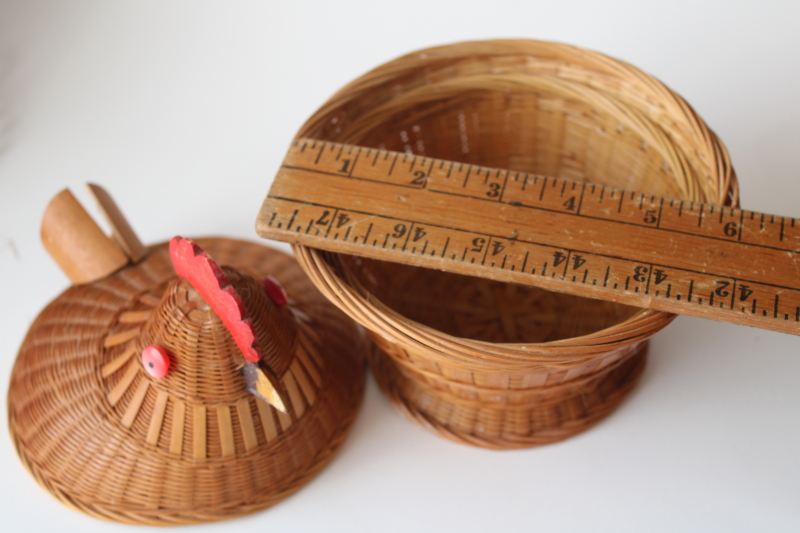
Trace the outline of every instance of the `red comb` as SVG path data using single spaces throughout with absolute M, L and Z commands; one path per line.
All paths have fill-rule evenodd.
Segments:
M 250 317 L 242 300 L 219 265 L 191 239 L 177 236 L 170 240 L 170 255 L 173 266 L 177 274 L 188 281 L 192 286 L 209 305 L 227 328 L 246 359 L 251 362 L 259 362 L 261 355 L 258 340 Z

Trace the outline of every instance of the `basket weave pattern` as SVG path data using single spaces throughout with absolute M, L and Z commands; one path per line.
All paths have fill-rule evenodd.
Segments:
M 240 353 L 224 325 L 210 309 L 199 306 L 190 286 L 175 277 L 166 245 L 155 246 L 144 261 L 89 286 L 72 286 L 40 314 L 24 342 L 14 369 L 9 394 L 9 417 L 12 436 L 21 460 L 41 485 L 67 505 L 98 518 L 139 524 L 168 525 L 219 520 L 258 511 L 296 491 L 326 463 L 348 432 L 363 393 L 363 363 L 360 338 L 354 326 L 313 288 L 291 257 L 258 245 L 224 239 L 201 239 L 197 242 L 222 265 L 236 268 L 242 275 L 229 270 L 230 278 L 253 316 L 263 351 L 287 397 L 288 411 L 285 415 L 245 390 L 239 363 L 230 355 Z M 173 356 L 173 366 L 165 379 L 153 380 L 143 369 L 139 357 L 142 347 L 152 343 L 165 345 Z M 272 305 L 257 280 L 268 274 L 280 280 L 290 297 L 290 306 L 265 313 L 257 311 Z M 297 318 L 297 327 L 276 330 L 274 322 L 289 319 Z M 291 308 L 313 310 L 313 318 Z M 293 357 L 277 357 L 288 348 Z
M 409 54 L 373 70 L 340 90 L 308 120 L 297 136 L 375 147 L 486 166 L 596 183 L 671 197 L 730 205 L 738 203 L 738 188 L 726 149 L 685 101 L 651 76 L 623 62 L 573 46 L 535 41 L 486 41 L 443 46 Z M 582 431 L 610 412 L 632 387 L 643 369 L 647 338 L 668 324 L 675 315 L 596 301 L 415 268 L 329 254 L 298 246 L 295 255 L 314 283 L 335 304 L 368 329 L 378 348 L 371 359 L 379 383 L 404 414 L 440 435 L 461 442 L 492 448 L 526 447 L 556 441 Z

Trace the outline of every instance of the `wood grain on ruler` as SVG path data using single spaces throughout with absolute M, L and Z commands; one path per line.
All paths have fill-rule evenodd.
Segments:
M 708 204 L 662 198 L 647 194 L 505 170 L 492 169 L 381 150 L 302 139 L 292 145 L 258 215 L 257 230 L 260 236 L 323 249 L 541 287 L 575 294 L 791 333 L 800 335 L 800 269 L 797 263 L 800 250 L 800 223 L 794 219 Z

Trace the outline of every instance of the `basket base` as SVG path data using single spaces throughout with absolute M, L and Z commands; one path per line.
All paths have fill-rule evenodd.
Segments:
M 549 444 L 568 438 L 589 428 L 613 411 L 634 387 L 642 373 L 646 361 L 647 341 L 641 343 L 630 356 L 607 372 L 600 373 L 596 378 L 577 385 L 569 395 L 550 400 L 519 405 L 504 405 L 496 406 L 483 402 L 479 404 L 457 401 L 451 395 L 407 374 L 400 365 L 375 345 L 370 354 L 370 365 L 377 382 L 397 410 L 408 419 L 437 435 L 459 443 L 492 449 L 519 449 Z

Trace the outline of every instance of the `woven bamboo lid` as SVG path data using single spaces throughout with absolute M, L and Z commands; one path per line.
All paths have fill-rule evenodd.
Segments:
M 8 397 L 10 430 L 20 458 L 39 483 L 63 503 L 95 517 L 122 522 L 156 525 L 182 524 L 225 519 L 258 511 L 293 493 L 325 464 L 346 436 L 364 392 L 364 346 L 361 332 L 314 288 L 291 257 L 256 244 L 228 239 L 197 239 L 197 245 L 219 264 L 226 294 L 239 296 L 239 311 L 261 355 L 256 364 L 243 352 L 226 319 L 198 285 L 176 275 L 168 244 L 142 248 L 143 259 L 92 282 L 68 288 L 42 311 L 29 331 L 14 366 Z M 271 405 L 249 391 L 243 367 L 265 374 L 275 395 Z M 168 366 L 165 377 L 155 378 L 146 355 L 149 346 L 163 348 Z M 50 236 L 46 221 L 42 233 Z

